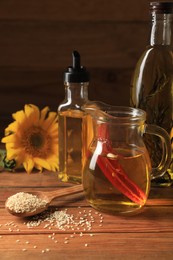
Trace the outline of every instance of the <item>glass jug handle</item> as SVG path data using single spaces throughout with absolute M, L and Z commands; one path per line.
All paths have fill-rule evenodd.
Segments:
M 146 124 L 145 127 L 145 133 L 154 135 L 158 136 L 161 140 L 162 144 L 162 157 L 160 162 L 158 166 L 154 168 L 152 168 L 151 179 L 155 179 L 155 178 L 163 176 L 164 172 L 165 173 L 169 166 L 171 162 L 171 143 L 170 138 L 167 132 L 162 128 L 158 126 L 154 125 Z

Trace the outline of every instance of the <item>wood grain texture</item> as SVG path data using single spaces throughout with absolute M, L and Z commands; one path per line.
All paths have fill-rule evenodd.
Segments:
M 146 20 L 148 13 L 148 1 L 144 0 L 137 1 L 139 0 L 132 0 L 129 5 L 127 0 L 123 1 L 119 0 L 110 0 L 108 1 L 104 0 L 100 1 L 98 0 L 90 1 L 80 0 L 76 1 L 70 0 L 59 1 L 53 0 L 46 0 L 38 1 L 30 0 L 29 2 L 20 0 L 1 0 L 0 5 L 0 15 L 1 19 L 35 20 L 59 20 L 88 21 L 106 20 L 125 21 L 123 20 L 129 21 L 133 20 L 137 21 L 141 20 Z
M 130 80 L 136 63 L 139 57 L 145 48 L 148 40 L 149 28 L 148 1 L 144 0 L 123 1 L 117 0 L 102 1 L 94 0 L 89 2 L 82 0 L 77 1 L 67 0 L 63 1 L 49 0 L 28 1 L 16 0 L 1 0 L 0 5 L 0 104 L 0 137 L 2 137 L 4 129 L 11 121 L 11 114 L 23 108 L 24 104 L 28 103 L 32 103 L 37 105 L 41 108 L 47 105 L 55 112 L 60 102 L 64 99 L 63 72 L 67 66 L 72 64 L 71 52 L 76 48 L 81 54 L 81 62 L 90 71 L 91 77 L 89 96 L 91 100 L 100 100 L 115 105 L 129 105 Z
M 158 239 L 158 234 L 149 234 L 117 233 L 118 234 L 110 233 L 109 235 L 101 234 L 97 234 L 92 237 L 88 236 L 71 239 L 69 244 L 65 245 L 64 241 L 65 235 L 57 235 L 58 241 L 57 245 L 49 239 L 47 234 L 33 235 L 19 236 L 15 235 L 11 236 L 4 236 L 2 240 L 3 242 L 0 246 L 0 256 L 2 260 L 10 260 L 14 259 L 18 260 L 22 260 L 27 257 L 30 260 L 35 260 L 39 258 L 53 260 L 85 259 L 90 260 L 94 259 L 99 260 L 103 260 L 107 259 L 114 260 L 114 259 L 121 260 L 128 260 L 129 258 L 133 260 L 141 260 L 145 259 L 149 260 L 151 259 L 158 260 L 172 259 L 173 254 L 172 245 L 172 236 L 166 233 L 161 233 Z M 42 250 L 46 250 L 46 248 L 50 248 L 50 252 L 42 253 Z M 20 239 L 21 243 L 16 245 L 16 240 Z M 25 241 L 31 241 L 29 245 L 25 245 Z M 11 251 L 9 249 L 8 244 L 12 245 Z M 89 245 L 85 248 L 85 241 Z M 27 248 L 27 251 L 23 252 L 23 248 Z M 34 245 L 38 245 L 36 249 L 33 248 Z
M 39 22 L 31 21 L 26 21 L 22 22 L 17 20 L 18 21 L 0 21 L 0 57 L 0 67 L 25 68 L 32 68 L 36 70 L 42 68 L 50 69 L 65 68 L 72 63 L 71 53 L 75 48 L 81 53 L 83 66 L 84 65 L 89 68 L 93 67 L 110 68 L 108 67 L 119 68 L 126 68 L 133 67 L 147 43 L 148 33 L 148 26 L 143 22 L 135 23 L 104 22 L 100 21 L 94 22 L 89 22 L 65 21 L 55 22 L 43 21 Z
M 45 223 L 40 224 L 38 227 L 28 228 L 25 223 L 30 219 L 20 219 L 11 215 L 5 210 L 4 205 L 6 198 L 15 192 L 22 191 L 39 189 L 44 190 L 59 189 L 68 186 L 72 184 L 63 183 L 57 180 L 57 174 L 46 172 L 42 174 L 34 173 L 29 175 L 23 172 L 19 173 L 15 173 L 1 172 L 0 177 L 0 259 L 5 260 L 20 260 L 25 258 L 33 260 L 40 258 L 53 260 L 56 259 L 78 259 L 82 257 L 84 260 L 93 259 L 100 260 L 111 259 L 115 259 L 119 260 L 124 259 L 160 259 L 172 259 L 173 255 L 173 249 L 172 245 L 173 241 L 173 206 L 153 205 L 146 206 L 144 211 L 137 215 L 129 217 L 117 216 L 113 216 L 98 212 L 90 207 L 84 199 L 62 198 L 59 205 L 56 199 L 51 209 L 57 208 L 61 210 L 67 209 L 68 214 L 73 214 L 74 218 L 82 216 L 85 214 L 88 218 L 90 213 L 94 218 L 91 230 L 86 230 L 81 226 L 74 231 L 71 227 L 61 230 L 54 226 L 50 229 L 45 227 Z M 149 201 L 157 197 L 161 202 L 165 198 L 170 198 L 173 202 L 173 196 L 172 187 L 164 189 L 155 189 L 150 195 Z M 64 242 L 68 240 L 67 244 Z
M 16 104 L 16 109 L 20 109 L 22 104 L 23 106 L 26 99 L 27 102 L 32 102 L 32 99 L 37 99 L 38 103 L 43 106 L 48 105 L 52 106 L 51 108 L 55 110 L 59 104 L 64 98 L 65 93 L 64 92 L 63 75 L 64 69 L 52 70 L 38 70 L 38 71 L 19 69 L 14 70 L 12 69 L 4 69 L 0 71 L 0 76 L 1 96 L 2 101 L 8 97 L 10 102 L 14 107 Z M 91 67 L 90 72 L 91 80 L 88 88 L 89 92 L 89 99 L 94 100 L 99 98 L 103 101 L 108 102 L 114 105 L 118 103 L 119 104 L 123 105 L 123 100 L 126 105 L 129 103 L 130 77 L 133 71 L 129 69 L 101 68 L 95 68 Z M 12 112 L 11 108 L 6 104 L 5 108 L 0 102 L 0 113 L 5 111 Z M 52 105 L 51 103 L 48 99 L 52 100 Z M 110 96 L 111 96 L 111 100 L 109 101 Z M 17 103 L 15 99 L 15 98 L 17 98 Z

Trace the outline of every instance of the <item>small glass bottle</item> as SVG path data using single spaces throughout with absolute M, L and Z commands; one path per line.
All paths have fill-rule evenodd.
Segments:
M 64 74 L 65 96 L 65 100 L 60 104 L 58 108 L 59 122 L 59 179 L 64 182 L 81 183 L 83 167 L 87 144 L 89 140 L 87 128 L 90 126 L 86 123 L 87 117 L 86 113 L 82 110 L 82 106 L 88 102 L 88 96 L 89 74 L 85 67 L 80 65 L 80 55 L 77 51 L 73 51 L 72 55 L 73 61 L 73 65 L 67 68 Z
M 134 107 L 144 109 L 147 113 L 147 123 L 151 124 L 155 124 L 162 127 L 169 133 L 172 144 L 173 146 L 173 55 L 171 47 L 171 25 L 173 9 L 173 2 L 150 2 L 150 9 L 152 20 L 150 39 L 150 43 L 146 48 L 146 49 L 141 56 L 135 68 L 131 83 L 130 98 L 130 105 Z M 152 138 L 146 134 L 145 140 L 147 148 L 149 151 L 153 167 L 157 167 L 162 154 L 162 148 L 160 143 L 157 138 Z M 155 180 L 152 184 L 170 186 L 173 182 L 173 160 L 168 170 L 161 178 Z

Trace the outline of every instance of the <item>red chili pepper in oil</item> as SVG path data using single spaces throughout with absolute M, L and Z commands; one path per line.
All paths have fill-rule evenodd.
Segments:
M 108 126 L 105 122 L 104 124 L 100 124 L 98 128 L 98 138 L 101 143 L 102 141 L 102 154 L 108 155 L 104 156 L 98 155 L 97 162 L 98 165 L 101 170 L 104 174 L 105 176 L 111 183 L 116 188 L 127 197 L 134 202 L 140 205 L 144 205 L 146 201 L 146 195 L 128 176 L 117 159 L 122 156 L 116 154 L 113 150 L 109 139 Z M 114 156 L 114 160 L 109 159 L 108 157 L 109 154 Z

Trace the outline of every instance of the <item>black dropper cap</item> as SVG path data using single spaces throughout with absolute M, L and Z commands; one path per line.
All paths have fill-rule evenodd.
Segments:
M 155 1 L 157 2 L 150 2 L 150 11 L 158 13 L 162 13 L 169 14 L 173 13 L 173 2 L 159 2 Z
M 89 82 L 89 74 L 85 67 L 81 66 L 80 61 L 80 55 L 76 50 L 72 52 L 72 62 L 73 60 L 72 66 L 69 66 L 65 72 L 64 75 L 64 80 L 65 82 L 78 83 L 85 82 Z

